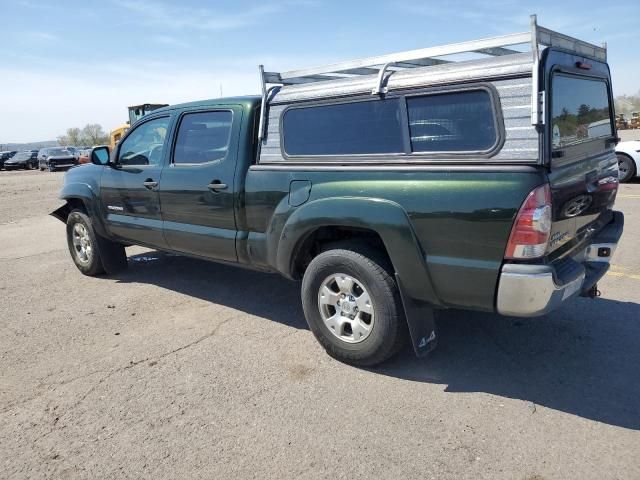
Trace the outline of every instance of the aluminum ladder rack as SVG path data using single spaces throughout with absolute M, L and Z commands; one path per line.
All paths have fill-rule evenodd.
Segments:
M 262 106 L 259 131 L 259 139 L 263 139 L 265 109 L 270 88 L 274 86 L 288 86 L 370 75 L 376 75 L 371 91 L 373 95 L 386 94 L 384 84 L 385 74 L 391 74 L 396 71 L 455 62 L 454 55 L 474 54 L 486 57 L 491 57 L 526 53 L 527 49 L 531 51 L 533 63 L 532 122 L 535 125 L 543 123 L 541 100 L 538 90 L 538 66 L 542 47 L 556 47 L 600 61 L 606 61 L 607 55 L 606 44 L 600 47 L 537 25 L 537 15 L 531 15 L 530 31 L 501 36 L 376 56 L 342 62 L 321 66 L 284 72 L 275 72 L 265 71 L 263 65 L 259 66 L 262 94 Z M 457 62 L 469 60 L 465 58 Z M 519 46 L 520 50 L 512 48 Z

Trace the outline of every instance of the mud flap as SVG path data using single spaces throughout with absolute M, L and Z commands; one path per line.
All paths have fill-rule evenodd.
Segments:
M 412 344 L 414 351 L 419 358 L 423 357 L 435 349 L 437 342 L 436 326 L 433 308 L 424 302 L 417 302 L 405 295 L 403 286 L 399 276 L 396 272 L 396 280 L 401 296 L 409 329 Z
M 60 207 L 49 214 L 50 215 L 66 224 L 68 216 L 70 212 L 70 208 L 68 204 L 69 203 L 66 203 Z

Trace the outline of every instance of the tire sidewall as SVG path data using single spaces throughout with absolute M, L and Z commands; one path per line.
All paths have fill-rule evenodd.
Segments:
M 389 356 L 384 351 L 391 350 L 389 343 L 395 344 L 395 335 L 399 314 L 393 291 L 380 275 L 366 265 L 361 259 L 372 260 L 345 250 L 331 250 L 321 254 L 312 261 L 305 273 L 302 285 L 302 296 L 304 312 L 310 328 L 318 340 L 333 357 L 337 352 L 340 360 L 362 364 L 377 363 L 376 357 Z M 341 340 L 332 333 L 323 321 L 318 304 L 318 293 L 322 284 L 327 277 L 340 273 L 350 275 L 360 282 L 371 296 L 374 312 L 374 321 L 371 333 L 366 339 L 358 343 L 349 343 Z
M 66 228 L 67 236 L 67 243 L 72 258 L 76 266 L 83 274 L 91 276 L 103 272 L 103 268 L 100 257 L 99 248 L 95 232 L 90 219 L 86 214 L 78 210 L 74 210 L 68 215 Z M 87 264 L 81 263 L 78 258 L 73 244 L 72 235 L 73 229 L 76 223 L 83 223 L 88 232 L 92 246 L 92 252 L 91 261 Z
M 619 163 L 623 161 L 629 164 L 629 169 L 627 175 L 624 177 L 620 177 L 619 180 L 622 183 L 630 181 L 634 177 L 635 173 L 635 163 L 630 157 L 621 154 L 617 154 L 617 158 Z

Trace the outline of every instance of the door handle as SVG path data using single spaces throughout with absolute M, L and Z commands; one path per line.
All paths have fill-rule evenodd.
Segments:
M 149 178 L 150 179 L 145 180 L 143 183 L 144 186 L 149 189 L 152 189 L 158 186 L 158 182 L 153 180 Z
M 213 191 L 224 190 L 228 188 L 228 185 L 223 183 L 221 183 L 218 181 L 214 181 L 208 185 L 208 188 Z

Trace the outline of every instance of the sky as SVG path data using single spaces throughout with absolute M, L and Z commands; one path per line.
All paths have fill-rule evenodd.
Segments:
M 69 128 L 98 122 L 108 131 L 127 120 L 127 105 L 143 103 L 176 103 L 216 97 L 260 93 L 258 64 L 264 64 L 266 70 L 282 71 L 338 61 L 524 31 L 529 29 L 529 15 L 537 12 L 540 25 L 598 44 L 607 41 L 615 95 L 637 93 L 640 88 L 640 0 L 597 1 L 593 0 L 572 1 L 544 0 L 533 2 L 506 0 L 435 1 L 427 0 L 338 0 L 179 0 L 0 0 L 2 31 L 0 38 L 0 143 L 52 140 Z

